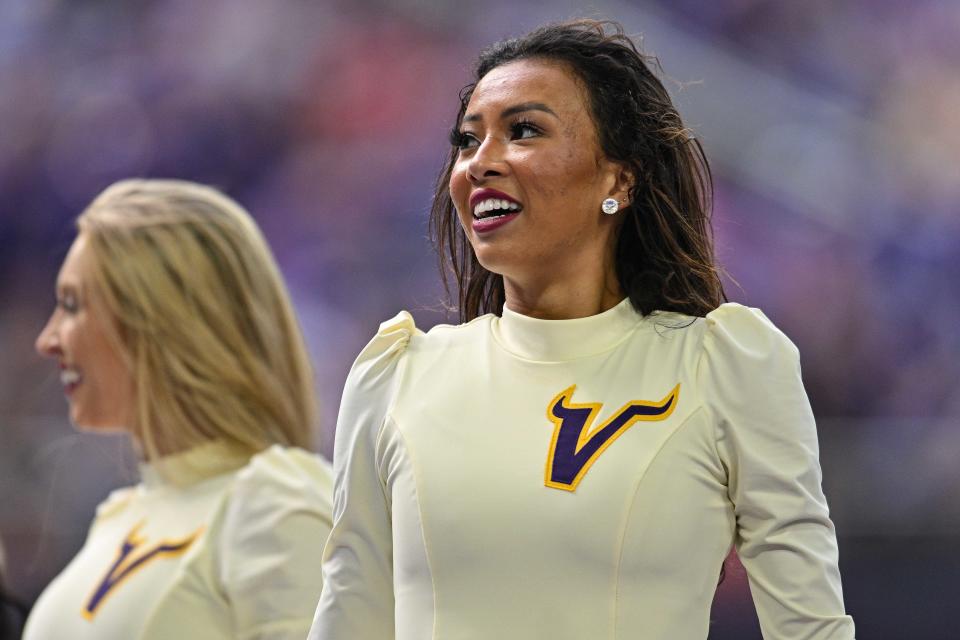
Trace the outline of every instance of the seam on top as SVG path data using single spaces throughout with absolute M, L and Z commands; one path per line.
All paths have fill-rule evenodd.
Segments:
M 389 416 L 392 420 L 392 415 L 405 380 L 409 357 L 408 352 L 412 340 L 418 335 L 418 331 L 414 324 L 414 329 L 406 336 L 399 348 L 396 376 L 396 382 L 392 394 L 385 411 L 385 418 Z M 420 332 L 419 335 L 426 335 Z
M 378 478 L 385 503 L 392 519 L 392 505 L 382 472 L 382 443 L 385 435 L 388 422 L 396 424 L 393 418 L 393 411 L 403 383 L 408 360 L 407 351 L 410 341 L 415 334 L 416 328 L 414 324 L 414 330 L 410 332 L 399 342 L 397 348 L 400 352 L 396 354 L 397 361 L 394 386 L 391 395 L 384 411 L 384 416 L 379 427 L 375 440 L 374 455 Z
M 411 355 L 408 351 L 412 340 L 419 335 L 426 338 L 427 333 L 412 333 L 407 339 L 400 354 L 397 366 L 397 381 L 391 398 L 386 410 L 380 436 L 386 431 L 388 421 L 402 443 L 405 453 L 410 460 L 414 482 L 415 496 L 417 503 L 417 511 L 425 557 L 427 562 L 427 568 L 430 576 L 433 604 L 433 614 L 431 638 L 435 638 L 437 622 L 437 605 L 436 601 L 437 593 L 427 539 L 423 516 L 422 504 L 419 498 L 420 492 L 421 480 L 415 458 L 399 423 L 395 417 L 394 412 L 402 394 Z M 391 532 L 393 527 L 392 517 L 393 511 L 392 502 L 388 501 L 390 505 Z M 381 484 L 383 491 L 387 493 L 387 488 L 381 477 Z M 456 329 L 465 325 L 444 325 Z M 380 437 L 378 437 L 378 452 L 380 449 Z M 469 325 L 481 318 L 476 318 Z
M 456 330 L 468 327 L 473 324 L 492 317 L 499 317 L 492 313 L 488 313 L 476 317 L 464 323 L 453 324 L 447 323 L 439 323 L 433 326 L 424 333 L 425 334 L 435 330 L 445 331 L 446 330 Z
M 392 505 L 382 473 L 382 443 L 388 421 L 396 426 L 396 422 L 393 417 L 393 413 L 404 382 L 408 359 L 407 351 L 413 338 L 416 334 L 416 328 L 414 324 L 414 330 L 406 333 L 408 334 L 396 344 L 399 351 L 396 355 L 397 360 L 394 385 L 391 394 L 384 411 L 384 416 L 376 436 L 374 453 L 378 477 L 385 502 L 389 507 L 390 514 L 392 519 Z
M 700 404 L 683 420 L 663 442 L 650 460 L 643 472 L 636 481 L 629 506 L 625 515 L 621 528 L 617 557 L 615 568 L 612 620 L 613 638 L 617 639 L 617 615 L 620 603 L 620 578 L 623 559 L 625 538 L 629 522 L 636 503 L 637 495 L 644 479 L 650 468 L 670 440 L 685 427 L 689 424 L 692 418 L 700 413 L 704 405 Z
M 399 424 L 394 418 L 390 417 L 389 419 L 393 426 L 403 445 L 404 451 L 410 461 L 414 483 L 415 495 L 422 542 L 424 547 L 424 556 L 426 560 L 428 572 L 430 576 L 432 599 L 433 603 L 431 639 L 436 639 L 437 615 L 437 591 L 430 556 L 430 547 L 427 540 L 426 528 L 424 524 L 423 507 L 420 497 L 421 478 L 415 456 Z
M 385 504 L 392 519 L 392 501 L 389 494 L 383 474 L 383 441 L 386 436 L 388 422 L 393 424 L 393 421 L 389 414 L 385 414 L 377 433 L 374 449 L 374 460 L 377 477 Z
M 713 416 L 714 412 L 707 402 L 700 383 L 701 377 L 701 371 L 703 367 L 707 349 L 707 341 L 713 339 L 713 335 L 708 324 L 704 329 L 703 336 L 700 347 L 700 351 L 694 371 L 694 376 L 697 398 L 704 410 Z M 729 475 L 727 467 L 720 453 L 718 444 L 719 438 L 719 418 L 712 421 L 712 430 L 713 434 L 712 443 L 712 448 L 716 463 L 727 473 L 727 481 L 729 485 Z M 729 486 L 728 488 L 728 498 L 729 496 Z

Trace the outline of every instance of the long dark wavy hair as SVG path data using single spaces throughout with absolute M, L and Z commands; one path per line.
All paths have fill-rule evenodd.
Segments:
M 611 21 L 579 20 L 543 26 L 522 37 L 498 42 L 480 52 L 472 81 L 460 93 L 460 103 L 454 131 L 458 131 L 468 103 L 478 82 L 492 69 L 517 60 L 538 58 L 567 64 L 586 88 L 601 148 L 609 160 L 622 163 L 636 178 L 617 233 L 615 265 L 619 285 L 639 313 L 646 315 L 658 309 L 702 317 L 726 300 L 714 254 L 710 217 L 712 202 L 712 175 L 701 145 L 684 125 L 663 84 L 650 68 L 659 69 L 658 60 L 640 53 L 621 25 Z M 501 314 L 505 299 L 503 276 L 486 270 L 479 262 L 458 220 L 447 186 L 459 151 L 454 146 L 437 182 L 430 218 L 430 235 L 438 254 L 444 284 L 450 296 L 450 275 L 457 281 L 460 321 L 467 321 L 489 312 Z

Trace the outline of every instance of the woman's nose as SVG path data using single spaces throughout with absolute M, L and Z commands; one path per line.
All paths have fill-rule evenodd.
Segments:
M 503 157 L 503 148 L 494 140 L 487 138 L 477 149 L 470 161 L 467 168 L 468 176 L 472 182 L 477 183 L 487 178 L 505 175 L 507 167 Z
M 35 349 L 41 356 L 48 357 L 59 357 L 61 353 L 59 338 L 57 333 L 56 318 L 56 312 L 53 313 L 35 341 Z

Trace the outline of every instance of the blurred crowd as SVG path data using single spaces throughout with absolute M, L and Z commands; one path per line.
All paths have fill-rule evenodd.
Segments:
M 799 127 L 794 131 L 772 130 L 753 152 L 763 154 L 762 161 L 809 176 L 806 188 L 831 194 L 832 219 L 809 223 L 810 212 L 798 211 L 796 203 L 757 200 L 764 185 L 737 185 L 745 193 L 724 203 L 718 216 L 734 224 L 726 227 L 737 257 L 727 263 L 748 292 L 784 318 L 805 350 L 808 382 L 820 413 L 833 416 L 935 416 L 960 414 L 960 363 L 955 356 L 960 346 L 957 316 L 960 311 L 957 279 L 960 273 L 960 65 L 960 6 L 953 2 L 847 1 L 819 0 L 803 3 L 751 0 L 709 3 L 681 0 L 666 3 L 683 26 L 700 36 L 715 39 L 750 63 L 821 96 L 855 117 L 861 135 L 844 148 L 821 132 Z
M 688 122 L 704 143 L 715 172 L 717 245 L 731 299 L 762 308 L 800 346 L 805 381 L 820 423 L 827 491 L 842 536 L 939 536 L 954 548 L 960 536 L 960 431 L 960 170 L 960 4 L 947 0 L 673 0 L 592 4 L 587 12 L 573 3 L 400 1 L 241 1 L 4 0 L 0 5 L 0 536 L 7 549 L 7 586 L 29 602 L 79 546 L 95 505 L 113 485 L 131 480 L 132 458 L 120 443 L 72 434 L 54 367 L 35 356 L 32 342 L 52 308 L 55 274 L 73 235 L 72 220 L 98 192 L 116 179 L 132 176 L 179 177 L 216 185 L 243 203 L 261 224 L 287 278 L 314 357 L 324 420 L 317 430 L 316 448 L 330 454 L 337 400 L 350 362 L 382 319 L 409 308 L 422 326 L 457 320 L 446 304 L 427 237 L 426 216 L 461 88 L 479 47 L 547 21 L 579 15 L 615 17 L 659 56 Z

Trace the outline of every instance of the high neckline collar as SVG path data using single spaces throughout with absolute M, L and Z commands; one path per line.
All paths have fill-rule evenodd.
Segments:
M 494 318 L 492 327 L 495 338 L 506 350 L 524 359 L 540 361 L 564 361 L 576 359 L 607 351 L 623 340 L 635 329 L 642 324 L 643 317 L 634 310 L 629 299 L 625 299 L 607 311 L 589 317 L 564 320 L 547 320 L 534 318 L 514 312 L 505 306 L 501 317 Z
M 149 489 L 167 486 L 182 488 L 240 468 L 249 461 L 250 455 L 223 441 L 212 441 L 175 454 L 168 455 L 148 462 L 140 462 L 139 467 L 142 484 Z

